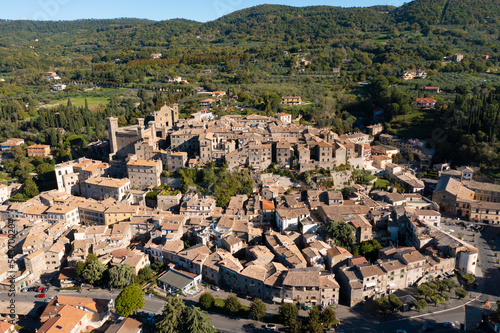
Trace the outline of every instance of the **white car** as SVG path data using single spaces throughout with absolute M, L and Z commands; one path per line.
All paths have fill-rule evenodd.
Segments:
M 268 330 L 273 330 L 274 332 L 277 328 L 276 325 L 272 324 L 268 324 L 263 327 Z

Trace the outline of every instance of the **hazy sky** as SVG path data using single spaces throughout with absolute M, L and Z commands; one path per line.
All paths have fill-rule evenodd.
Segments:
M 328 1 L 322 0 L 315 0 L 311 1 L 303 0 L 280 1 L 228 0 L 140 0 L 31 0 L 19 0 L 17 1 L 2 1 L 0 12 L 0 19 L 54 20 L 69 20 L 91 18 L 114 18 L 123 17 L 146 18 L 154 20 L 164 20 L 174 18 L 184 18 L 204 22 L 212 20 L 237 10 L 254 6 L 264 3 L 277 4 L 284 4 L 294 6 L 325 5 L 354 7 L 361 7 L 385 4 L 399 6 L 403 4 L 403 0 L 356 0 L 352 1 L 332 0 Z

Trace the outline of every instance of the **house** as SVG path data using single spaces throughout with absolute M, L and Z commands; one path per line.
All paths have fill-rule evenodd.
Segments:
M 300 96 L 283 96 L 282 99 L 282 104 L 288 105 L 290 106 L 295 105 L 299 105 L 303 102 L 302 101 Z
M 131 189 L 131 181 L 127 178 L 118 179 L 114 178 L 94 177 L 96 178 L 90 178 L 83 182 L 82 186 L 85 187 L 86 193 L 87 198 L 93 198 L 97 200 L 103 200 L 108 198 L 112 198 L 117 201 L 121 201 L 127 194 L 126 192 Z
M 1 147 L 2 152 L 10 150 L 13 146 L 17 146 L 21 145 L 25 143 L 23 139 L 15 138 L 11 138 L 6 141 L 0 144 L 0 149 Z
M 0 184 L 0 203 L 2 203 L 6 201 L 10 198 L 11 194 L 11 191 L 10 191 L 8 186 L 4 184 Z
M 291 115 L 283 112 L 281 112 L 276 114 L 276 119 L 282 122 L 283 123 L 291 123 L 292 117 Z
M 119 318 L 114 324 L 110 325 L 106 331 L 103 332 L 105 333 L 142 333 L 142 323 L 134 319 L 130 318 L 126 317 L 128 318 Z
M 464 216 L 465 207 L 462 205 L 466 205 L 474 200 L 474 191 L 469 189 L 456 179 L 449 176 L 444 176 L 439 179 L 432 196 L 432 200 L 438 204 L 440 208 L 440 212 L 443 212 L 447 214 L 455 214 L 460 216 Z
M 242 249 L 244 243 L 243 242 L 240 238 L 238 238 L 233 235 L 228 235 L 230 236 L 224 237 L 221 240 L 221 247 L 225 249 L 230 253 L 233 254 L 237 252 Z
M 14 324 L 9 322 L 6 320 L 1 320 L 0 323 L 0 333 L 17 333 L 17 331 Z
M 59 75 L 55 72 L 47 72 L 42 75 L 46 80 L 50 81 L 55 80 L 59 80 L 61 79 Z
M 45 157 L 49 155 L 50 155 L 51 151 L 50 146 L 48 145 L 35 144 L 27 147 L 27 153 L 28 157 L 34 157 L 38 156 Z
M 454 54 L 452 57 L 452 61 L 456 62 L 460 62 L 464 59 L 464 55 L 462 54 Z
M 479 222 L 488 223 L 497 225 L 500 224 L 500 203 L 492 202 L 485 202 L 475 201 L 470 204 L 470 219 Z
M 347 264 L 347 260 L 353 257 L 353 255 L 348 251 L 344 248 L 336 246 L 333 246 L 333 247 L 327 250 L 326 261 L 325 259 L 326 268 L 331 270 L 335 273 L 339 267 Z
M 317 268 L 307 268 L 305 269 L 292 269 L 287 271 L 282 284 L 283 286 L 283 301 L 298 304 L 305 306 L 312 305 L 310 306 L 320 305 L 327 306 L 333 304 L 338 303 L 340 288 L 338 284 L 333 278 L 333 276 L 322 276 L 320 272 Z
M 226 91 L 214 91 L 211 93 L 212 97 L 218 98 L 222 97 L 226 95 Z
M 440 88 L 435 86 L 424 86 L 423 89 L 424 92 L 436 93 L 440 93 Z
M 303 220 L 307 220 L 310 216 L 310 211 L 306 208 L 291 209 L 287 208 L 278 208 L 276 211 L 276 223 L 278 227 L 282 233 L 290 228 L 298 228 L 300 222 L 301 224 Z
M 88 321 L 95 321 L 99 322 L 108 318 L 109 316 L 109 306 L 111 301 L 108 299 L 98 299 L 83 297 L 71 296 L 57 295 L 49 301 L 40 317 L 40 321 L 44 323 L 54 318 L 59 318 L 66 317 L 66 312 L 61 313 L 62 308 L 69 307 L 83 311 L 86 314 L 85 317 Z M 67 316 L 67 318 L 84 318 L 83 314 L 78 311 L 78 316 Z M 67 330 L 47 331 L 45 332 L 71 332 L 73 327 Z M 40 332 L 41 328 L 37 331 Z M 75 325 L 78 323 L 78 320 Z
M 201 273 L 193 273 L 177 268 L 170 268 L 169 270 L 158 278 L 158 286 L 166 291 L 173 293 L 181 292 L 185 294 L 191 289 L 197 290 L 199 284 L 201 283 L 202 277 Z
M 368 134 L 372 136 L 376 136 L 381 133 L 383 132 L 383 126 L 381 123 L 377 123 L 377 124 L 367 126 Z
M 59 85 L 54 85 L 52 88 L 53 91 L 62 91 L 66 89 L 68 87 L 64 84 L 57 84 Z
M 206 99 L 201 101 L 200 100 L 199 106 L 202 107 L 212 107 L 212 103 L 216 102 L 215 101 L 214 99 Z
M 433 109 L 435 108 L 436 100 L 432 98 L 417 98 L 416 101 L 417 107 L 425 109 Z
M 77 307 L 69 305 L 61 305 L 57 310 L 57 316 L 51 317 L 43 322 L 42 326 L 38 330 L 37 332 L 44 333 L 69 332 L 79 332 L 86 326 L 89 321 L 89 317 L 86 311 L 82 310 Z
M 76 272 L 74 268 L 70 267 L 66 267 L 61 269 L 58 278 L 59 284 L 60 282 L 60 287 L 65 288 L 69 287 L 73 287 L 77 281 L 76 276 Z

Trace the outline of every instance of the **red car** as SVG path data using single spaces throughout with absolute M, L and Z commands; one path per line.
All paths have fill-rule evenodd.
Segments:
M 44 287 L 39 287 L 38 289 L 38 293 L 39 291 L 40 293 L 44 291 Z
M 46 296 L 46 294 L 44 293 L 40 293 L 42 294 L 38 294 L 34 297 L 39 298 L 45 298 Z

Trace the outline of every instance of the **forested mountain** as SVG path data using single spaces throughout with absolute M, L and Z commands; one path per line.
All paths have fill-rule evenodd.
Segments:
M 398 22 L 409 23 L 417 23 L 425 26 L 438 24 L 461 25 L 492 24 L 498 24 L 500 21 L 500 2 L 492 0 L 418 0 L 407 3 L 393 11 Z

